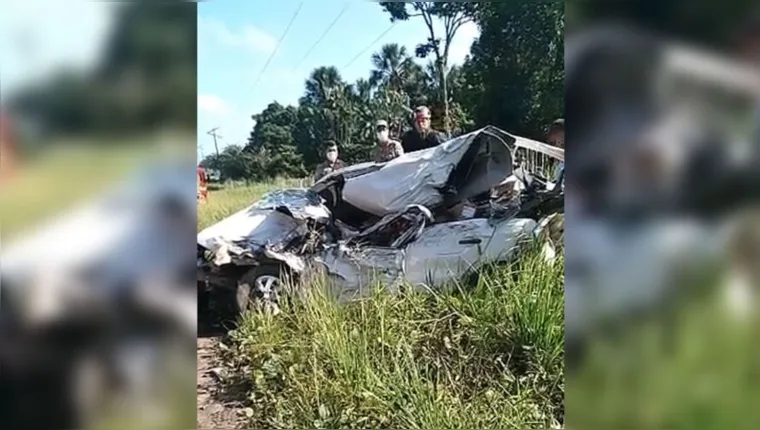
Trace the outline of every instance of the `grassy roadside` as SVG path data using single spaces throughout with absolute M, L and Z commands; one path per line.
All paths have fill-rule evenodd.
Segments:
M 449 293 L 431 294 L 409 293 L 393 296 L 378 288 L 371 299 L 340 307 L 326 297 L 324 286 L 318 282 L 308 287 L 309 295 L 283 314 L 274 318 L 259 314 L 248 314 L 231 334 L 231 342 L 223 354 L 232 374 L 230 384 L 245 384 L 250 402 L 248 412 L 251 428 L 560 428 L 564 419 L 564 263 L 549 266 L 534 255 L 511 267 L 501 267 L 482 274 L 476 285 L 459 285 Z M 210 201 L 199 209 L 199 229 L 249 204 L 274 184 L 269 184 L 230 188 L 210 193 Z

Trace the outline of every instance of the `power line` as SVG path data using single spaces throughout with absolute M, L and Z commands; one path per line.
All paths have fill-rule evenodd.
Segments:
M 388 32 L 395 27 L 395 23 L 390 26 L 373 41 L 368 45 L 360 52 L 350 61 L 342 68 L 344 69 L 348 68 L 352 64 L 361 56 L 365 53 L 388 33 Z
M 309 49 L 301 60 L 297 64 L 294 69 L 298 69 L 303 62 L 323 39 L 346 11 L 351 3 L 346 3 L 342 9 L 337 16 L 327 28 L 317 40 Z
M 287 26 L 285 30 L 279 39 L 272 53 L 269 57 L 259 74 L 256 80 L 251 88 L 248 92 L 249 93 L 254 90 L 263 75 L 271 61 L 275 55 L 282 41 L 288 33 L 292 25 L 299 13 L 304 3 L 302 1 L 298 7 Z

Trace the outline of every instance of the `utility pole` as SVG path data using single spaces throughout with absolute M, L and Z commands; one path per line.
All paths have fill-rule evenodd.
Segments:
M 217 157 L 217 161 L 218 160 L 220 155 L 219 154 L 217 138 L 223 137 L 219 135 L 215 132 L 219 129 L 219 127 L 215 127 L 206 133 L 212 136 L 214 140 L 214 144 Z

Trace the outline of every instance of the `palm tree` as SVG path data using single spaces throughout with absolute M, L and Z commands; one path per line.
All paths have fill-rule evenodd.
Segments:
M 439 69 L 434 61 L 428 61 L 424 67 L 424 73 L 426 82 L 429 87 L 437 89 L 440 81 L 438 76 L 439 74 Z
M 372 92 L 375 86 L 368 80 L 361 78 L 357 80 L 353 86 L 356 95 L 358 99 L 365 103 L 370 101 L 372 96 Z
M 305 83 L 305 93 L 303 100 L 310 104 L 318 106 L 327 106 L 337 95 L 337 93 L 343 91 L 346 85 L 337 69 L 333 66 L 326 67 L 325 66 L 314 69 Z
M 343 144 L 350 144 L 352 134 L 354 105 L 353 101 L 355 96 L 353 86 L 348 84 L 343 81 L 337 69 L 332 66 L 327 67 L 320 67 L 312 71 L 305 83 L 305 94 L 300 101 L 301 105 L 308 114 L 319 118 L 324 133 L 324 137 L 337 140 Z
M 388 85 L 393 89 L 399 90 L 403 87 L 410 73 L 410 67 L 413 63 L 411 56 L 407 53 L 406 48 L 397 44 L 393 43 L 382 46 L 380 50 L 372 55 L 371 60 L 375 69 L 371 71 L 370 82 L 374 85 Z

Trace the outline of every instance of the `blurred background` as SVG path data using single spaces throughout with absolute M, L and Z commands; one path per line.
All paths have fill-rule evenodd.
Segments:
M 753 428 L 760 420 L 757 407 L 760 394 L 754 379 L 760 369 L 757 293 L 760 270 L 760 218 L 756 207 L 760 180 L 760 9 L 754 1 L 659 1 L 632 0 L 623 2 L 594 1 L 566 2 L 565 89 L 567 129 L 566 222 L 566 418 L 567 428 Z
M 196 4 L 183 2 L 58 2 L 39 0 L 27 2 L 4 2 L 0 20 L 0 346 L 0 428 L 195 428 L 195 334 L 196 305 L 193 275 L 196 196 Z

